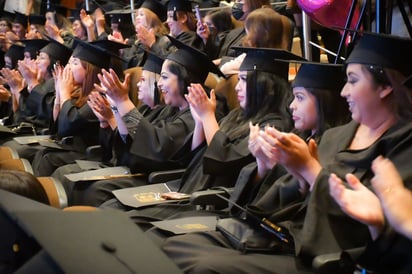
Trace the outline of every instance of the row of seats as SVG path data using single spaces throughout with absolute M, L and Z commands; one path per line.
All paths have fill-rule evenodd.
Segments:
M 57 208 L 63 208 L 67 207 L 68 203 L 67 196 L 64 189 L 62 184 L 58 179 L 51 177 L 36 177 L 39 181 L 44 189 L 48 197 L 50 206 Z M 0 148 L 0 173 L 1 169 L 14 170 L 18 170 L 27 172 L 33 174 L 33 170 L 28 160 L 19 157 L 18 153 L 10 147 L 2 146 Z

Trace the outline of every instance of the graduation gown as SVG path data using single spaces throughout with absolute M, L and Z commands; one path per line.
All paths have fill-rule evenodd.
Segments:
M 99 121 L 90 108 L 87 103 L 83 104 L 80 108 L 74 105 L 74 100 L 67 100 L 62 106 L 56 121 L 55 128 L 58 138 L 72 136 L 73 140 L 67 145 L 63 145 L 64 150 L 49 148 L 37 152 L 34 158 L 32 165 L 36 176 L 50 176 L 57 167 L 72 163 L 77 159 L 83 159 L 86 157 L 85 153 L 85 149 L 89 146 L 98 144 Z
M 36 128 L 40 129 L 49 127 L 52 117 L 52 113 L 54 102 L 54 96 L 55 91 L 53 78 L 51 78 L 33 88 L 31 92 L 29 92 L 26 90 L 22 91 L 22 95 L 19 101 L 19 108 L 16 114 L 16 118 L 15 123 L 25 122 L 32 123 Z
M 323 136 L 318 149 L 320 159 L 323 169 L 318 176 L 312 191 L 297 210 L 293 210 L 288 221 L 279 222 L 275 212 L 271 216 L 267 216 L 270 220 L 286 226 L 294 239 L 295 257 L 282 254 L 275 254 L 271 255 L 255 253 L 243 254 L 233 248 L 225 237 L 220 232 L 206 233 L 195 233 L 168 238 L 164 244 L 164 250 L 185 272 L 212 271 L 227 273 L 239 270 L 245 273 L 294 273 L 310 271 L 311 263 L 315 256 L 323 254 L 339 252 L 343 250 L 365 246 L 370 239 L 369 232 L 366 226 L 348 217 L 339 207 L 329 195 L 328 182 L 329 175 L 332 171 L 342 178 L 348 172 L 353 173 L 360 179 L 363 184 L 369 187 L 373 174 L 370 167 L 373 160 L 380 155 L 388 158 L 393 161 L 408 188 L 412 187 L 412 170 L 407 160 L 412 150 L 412 124 L 407 122 L 400 122 L 393 126 L 369 147 L 361 150 L 346 150 L 351 142 L 358 126 L 357 122 L 351 122 L 346 125 L 328 130 Z M 280 207 L 281 201 L 258 201 L 261 206 L 265 204 L 268 210 L 273 203 L 273 208 Z M 281 191 L 284 185 L 275 183 L 273 188 L 274 196 Z M 207 251 L 207 259 L 201 256 Z M 287 217 L 281 214 L 284 221 Z
M 130 159 L 128 165 L 133 173 L 142 172 L 146 174 L 156 170 L 160 170 L 182 168 L 187 166 L 187 162 L 192 156 L 192 151 L 184 145 L 194 129 L 194 122 L 189 107 L 176 113 L 170 111 L 175 108 L 167 105 L 161 112 L 172 114 L 164 119 L 157 119 L 151 122 L 142 116 L 139 120 L 130 149 Z M 75 204 L 81 204 L 98 206 L 105 201 L 113 198 L 112 190 L 146 184 L 146 179 L 121 179 L 97 181 L 90 184 L 76 184 L 73 191 L 73 200 Z
M 201 148 L 196 154 L 183 175 L 181 180 L 179 192 L 190 194 L 194 192 L 220 186 L 232 188 L 240 171 L 245 165 L 255 160 L 248 148 L 249 131 L 233 139 L 225 132 L 219 129 L 214 136 L 210 144 Z M 147 224 L 147 220 L 163 220 L 167 218 L 177 218 L 182 214 L 186 215 L 187 211 L 193 211 L 194 207 L 186 202 L 181 202 L 177 204 L 161 204 L 132 210 L 127 213 L 135 222 L 141 224 L 144 228 Z M 278 114 L 270 113 L 253 122 L 263 127 L 268 124 L 284 129 L 286 125 L 282 117 Z M 234 122 L 229 116 L 237 114 L 233 112 L 226 118 L 234 124 L 228 127 L 243 126 Z M 198 215 L 198 212 L 190 212 L 189 215 Z M 225 123 L 224 119 L 221 124 Z M 248 124 L 248 121 L 243 122 Z

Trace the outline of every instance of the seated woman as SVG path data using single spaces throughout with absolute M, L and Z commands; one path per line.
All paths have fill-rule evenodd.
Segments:
M 178 191 L 187 194 L 217 186 L 232 187 L 242 167 L 254 160 L 248 148 L 249 123 L 258 123 L 262 127 L 270 125 L 286 130 L 290 129 L 290 117 L 287 111 L 286 102 L 289 95 L 289 87 L 287 80 L 289 62 L 277 62 L 271 61 L 276 57 L 282 57 L 283 51 L 271 50 L 257 50 L 248 48 L 246 57 L 241 67 L 241 71 L 236 89 L 240 107 L 231 111 L 226 117 L 219 122 L 214 115 L 215 101 L 215 94 L 212 90 L 210 99 L 198 84 L 191 84 L 187 97 L 190 104 L 192 114 L 195 120 L 195 127 L 193 135 L 189 143 L 197 152 L 180 181 L 180 186 Z M 147 220 L 163 220 L 175 214 L 179 214 L 188 211 L 193 211 L 194 207 L 187 202 L 180 202 L 176 204 L 163 204 L 150 207 L 138 208 L 128 213 L 137 223 L 147 226 Z M 286 61 L 290 58 L 300 58 L 291 54 L 283 56 Z M 112 205 L 105 203 L 102 207 Z
M 130 48 L 123 51 L 122 57 L 128 61 L 128 67 L 143 66 L 144 64 L 146 55 L 145 50 L 149 50 L 160 57 L 165 58 L 170 52 L 169 40 L 165 36 L 168 32 L 163 23 L 166 19 L 166 7 L 158 1 L 153 1 L 147 0 L 135 11 L 135 25 L 136 39 Z M 109 36 L 109 40 L 118 41 L 122 43 L 130 42 L 113 36 Z
M 98 140 L 99 121 L 87 103 L 88 96 L 94 89 L 94 85 L 98 80 L 97 75 L 102 68 L 108 68 L 111 64 L 111 59 L 109 54 L 98 47 L 79 40 L 77 45 L 68 63 L 65 67 L 57 66 L 54 73 L 55 79 L 56 96 L 54 101 L 52 135 L 54 132 L 59 140 L 65 137 L 72 136 L 72 144 L 67 144 L 63 149 L 49 148 L 45 148 L 37 152 L 32 163 L 33 168 L 36 176 L 50 176 L 57 167 L 67 164 L 72 163 L 77 159 L 85 159 L 85 147 L 97 144 Z
M 113 113 L 110 103 L 106 97 L 101 96 L 99 92 L 93 91 L 89 96 L 88 104 L 99 120 L 100 124 L 99 140 L 102 147 L 102 160 L 104 165 L 124 166 L 129 165 L 131 155 L 130 152 L 131 139 L 118 111 Z M 164 102 L 161 92 L 157 86 L 160 76 L 163 59 L 150 53 L 143 67 L 141 79 L 138 83 L 139 90 L 138 97 L 142 105 L 139 108 L 139 112 L 151 123 L 156 123 L 156 121 L 165 120 L 177 113 L 178 109 L 169 107 Z M 77 163 L 59 167 L 51 176 L 57 177 L 64 185 L 70 203 L 72 203 L 72 191 L 74 183 L 69 181 L 64 175 L 72 173 L 76 173 L 84 171 Z M 124 93 L 127 93 L 129 89 L 129 76 L 125 75 Z M 80 182 L 80 184 L 88 184 L 85 182 Z
M 343 66 L 318 63 L 302 63 L 292 85 L 294 98 L 289 107 L 292 113 L 295 131 L 299 136 L 307 141 L 312 139 L 319 143 L 325 130 L 344 124 L 349 121 L 349 113 L 344 99 L 339 95 L 344 83 Z M 295 179 L 291 174 L 287 174 L 280 178 L 285 171 L 280 165 L 276 165 L 276 161 L 270 157 L 271 142 L 273 142 L 273 138 L 270 133 L 270 129 L 260 132 L 256 126 L 252 126 L 249 141 L 249 149 L 256 158 L 256 162 L 249 165 L 242 170 L 230 199 L 241 205 L 251 204 L 259 211 L 272 210 L 280 199 L 284 205 L 289 198 L 291 201 L 300 200 L 301 192 L 284 192 L 282 199 L 272 196 L 275 192 L 270 188 L 276 188 L 274 181 L 278 185 L 282 183 L 287 184 Z M 233 215 L 237 209 L 229 205 Z M 301 182 L 304 191 L 306 182 Z M 285 197 L 290 194 L 290 198 Z
M 286 17 L 278 13 L 270 7 L 264 7 L 256 9 L 250 13 L 245 21 L 244 27 L 246 34 L 242 41 L 242 45 L 246 47 L 267 48 L 275 48 L 288 50 L 289 44 L 289 39 L 291 28 L 286 26 L 286 22 L 290 23 Z M 243 60 L 245 54 L 240 54 L 239 56 L 223 64 L 221 67 L 222 72 L 226 75 L 238 74 L 239 67 Z
M 399 173 L 393 163 L 389 160 L 379 156 L 373 162 L 371 167 L 375 177 L 371 178 L 372 190 L 366 187 L 352 174 L 347 174 L 345 177 L 349 188 L 345 187 L 342 181 L 336 175 L 332 174 L 329 179 L 329 185 L 330 193 L 343 211 L 356 220 L 368 225 L 373 241 L 369 244 L 364 252 L 359 258 L 355 258 L 358 264 L 370 271 L 377 273 L 407 273 L 411 271 L 412 267 L 411 263 L 412 237 L 412 217 L 410 209 L 412 208 L 412 194 L 410 189 L 406 188 Z
M 217 74 L 222 75 L 205 54 L 172 38 L 173 43 L 179 48 L 176 52 L 170 54 L 165 60 L 158 83 L 158 87 L 162 92 L 165 104 L 169 105 L 167 109 L 178 109 L 175 113 L 166 118 L 150 122 L 139 112 L 130 99 L 127 90 L 118 87 L 126 84 L 120 82 L 113 71 L 104 71 L 100 78 L 101 84 L 98 90 L 106 93 L 115 106 L 114 110 L 126 126 L 127 132 L 131 139 L 130 158 L 128 164 L 133 173 L 140 172 L 147 174 L 152 171 L 186 167 L 193 154 L 190 148 L 185 145 L 194 128 L 194 122 L 185 95 L 188 91 L 187 87 L 192 83 L 203 83 L 210 71 Z M 146 184 L 146 180 L 132 178 L 128 179 L 108 180 L 95 182 L 91 184 L 76 184 L 73 194 L 73 203 L 98 206 L 103 202 L 113 197 L 112 190 Z M 216 114 L 219 119 L 225 115 L 227 109 L 224 102 L 218 104 Z
M 411 170 L 406 159 L 411 152 L 411 133 L 412 104 L 411 91 L 401 84 L 411 72 L 404 60 L 412 60 L 412 56 L 409 51 L 412 41 L 384 35 L 363 34 L 357 45 L 347 59 L 346 73 L 348 80 L 341 93 L 348 102 L 353 121 L 345 125 L 325 131 L 317 150 L 315 141 L 311 140 L 307 143 L 293 133 L 285 133 L 270 129 L 266 130 L 275 138 L 269 143 L 272 147 L 267 150 L 268 156 L 296 177 L 296 181 L 291 184 L 280 184 L 275 191 L 280 194 L 284 188 L 292 188 L 296 194 L 301 190 L 305 197 L 297 207 L 293 202 L 294 208 L 284 206 L 281 200 L 277 201 L 269 215 L 259 216 L 284 226 L 284 235 L 291 234 L 287 244 L 283 241 L 278 240 L 272 254 L 265 254 L 257 252 L 243 253 L 232 246 L 230 242 L 218 232 L 203 234 L 199 233 L 169 238 L 164 245 L 165 252 L 186 272 L 221 272 L 270 273 L 274 271 L 282 273 L 310 272 L 313 258 L 317 255 L 365 246 L 370 239 L 368 228 L 364 225 L 349 218 L 331 199 L 329 192 L 328 178 L 332 172 L 342 179 L 347 172 L 353 172 L 368 187 L 373 174 L 370 167 L 374 158 L 381 154 L 392 160 L 401 173 L 406 186 L 410 186 Z M 299 181 L 306 182 L 307 186 L 303 188 Z M 394 54 L 401 51 L 402 55 Z

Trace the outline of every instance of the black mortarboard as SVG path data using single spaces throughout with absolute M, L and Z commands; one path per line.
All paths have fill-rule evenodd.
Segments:
M 320 89 L 325 89 L 336 90 L 340 91 L 344 85 L 345 81 L 344 80 L 345 76 L 344 72 L 343 65 L 335 64 L 321 63 L 307 62 L 303 62 L 300 67 L 291 85 L 293 87 L 315 88 Z
M 20 40 L 20 42 L 21 42 L 25 45 L 24 52 L 30 52 L 31 56 L 37 56 L 39 51 L 49 43 L 49 41 L 44 39 L 29 39 L 27 40 Z
M 60 64 L 65 65 L 66 65 L 72 53 L 72 50 L 63 44 L 51 39 L 49 43 L 44 47 L 40 50 L 40 52 L 44 52 L 48 54 L 48 55 L 56 60 L 59 60 Z
M 190 1 L 186 0 L 170 0 L 168 3 L 167 11 L 173 11 L 173 20 L 177 21 L 177 17 L 176 12 L 179 11 L 188 12 L 192 12 L 192 6 Z
M 169 11 L 179 11 L 192 12 L 192 6 L 190 1 L 186 0 L 170 0 L 168 4 L 167 9 Z
M 124 44 L 109 40 L 105 39 L 103 40 L 96 40 L 89 43 L 100 48 L 111 53 L 112 54 L 118 57 L 119 57 L 119 50 L 122 49 L 126 48 L 130 48 L 130 45 Z
M 346 64 L 352 63 L 356 63 L 368 65 L 373 65 L 398 70 L 406 76 L 412 74 L 412 54 L 411 50 L 412 46 L 412 40 L 409 38 L 405 38 L 383 34 L 369 33 L 363 33 L 363 34 L 346 60 Z
M 11 57 L 13 69 L 16 67 L 18 59 L 19 60 L 23 60 L 24 58 L 24 46 L 16 44 L 12 44 L 5 54 L 5 56 Z
M 182 273 L 172 261 L 156 246 L 152 242 L 127 216 L 120 212 L 111 211 L 71 212 L 60 211 L 31 200 L 0 190 L 0 213 L 4 214 L 0 219 L 14 225 L 29 237 L 22 235 L 16 239 L 18 243 L 7 242 L 8 245 L 19 245 L 22 251 L 35 240 L 42 250 L 31 258 L 25 258 L 21 267 L 15 273 L 154 273 Z M 15 237 L 15 231 L 3 230 L 2 238 Z
M 117 10 L 112 10 L 105 13 L 110 19 L 111 24 L 115 23 L 119 24 L 122 22 L 131 22 L 131 17 L 132 17 L 130 9 L 115 9 Z
M 244 71 L 263 71 L 273 73 L 287 80 L 288 80 L 289 66 L 289 61 L 294 60 L 300 61 L 298 60 L 304 61 L 305 59 L 290 52 L 285 50 L 269 48 L 258 48 L 236 47 L 231 47 L 235 49 L 246 53 L 246 56 L 240 66 L 239 70 Z
M 13 22 L 15 16 L 14 14 L 4 10 L 1 10 L 0 13 L 0 19 L 4 19 L 8 21 L 9 21 L 9 23 Z
M 15 11 L 15 16 L 13 22 L 14 23 L 18 23 L 22 25 L 26 28 L 27 27 L 28 19 L 26 15 L 22 13 Z
M 80 40 L 76 38 L 75 43 L 78 45 L 76 45 L 72 55 L 75 57 L 88 62 L 98 67 L 102 68 L 107 69 L 110 67 L 112 54 L 102 48 Z
M 41 25 L 45 25 L 46 21 L 46 19 L 44 15 L 29 15 L 28 19 L 29 23 L 30 24 Z
M 145 70 L 150 71 L 157 74 L 160 74 L 161 72 L 162 65 L 164 61 L 165 60 L 152 52 L 146 51 L 147 53 L 147 57 L 142 69 Z
M 206 54 L 192 47 L 187 45 L 176 39 L 168 35 L 168 38 L 171 40 L 172 44 L 178 48 L 178 50 L 168 55 L 165 59 L 171 60 L 185 67 L 190 75 L 193 82 L 204 83 L 207 77 L 209 72 L 216 74 L 222 77 L 226 77 L 220 70 L 210 59 Z
M 59 14 L 65 17 L 66 17 L 68 12 L 68 8 L 64 6 L 56 4 L 52 4 L 52 6 L 51 4 L 47 10 L 49 12 L 54 12 Z
M 166 8 L 160 1 L 156 0 L 145 0 L 141 6 L 141 8 L 145 8 L 150 10 L 157 15 L 159 19 L 163 22 L 164 21 L 166 21 L 167 17 L 167 12 Z

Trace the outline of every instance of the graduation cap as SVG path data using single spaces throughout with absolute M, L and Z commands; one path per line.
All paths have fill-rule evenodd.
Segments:
M 177 17 L 176 12 L 179 11 L 188 12 L 192 12 L 192 6 L 190 1 L 186 0 L 170 0 L 168 4 L 167 11 L 173 11 L 173 20 L 177 21 Z
M 15 16 L 13 22 L 13 23 L 17 23 L 23 25 L 26 29 L 28 21 L 28 17 L 24 14 L 17 11 L 15 11 Z
M 50 39 L 49 43 L 39 51 L 42 52 L 46 53 L 51 57 L 56 60 L 59 60 L 60 64 L 65 65 L 66 65 L 69 59 L 72 54 L 72 49 L 69 48 L 63 44 L 53 39 Z
M 192 8 L 191 1 L 187 0 L 170 0 L 168 3 L 167 10 L 170 11 L 177 11 L 192 12 Z
M 111 53 L 111 54 L 117 56 L 115 57 L 119 57 L 119 50 L 122 49 L 126 48 L 130 48 L 130 45 L 124 44 L 109 40 L 106 39 L 102 40 L 97 40 L 89 43 L 100 48 Z
M 166 8 L 160 1 L 156 0 L 145 0 L 141 6 L 141 8 L 145 8 L 148 9 L 157 15 L 159 19 L 163 22 L 166 21 L 167 17 L 167 12 Z
M 16 273 L 154 273 L 183 273 L 124 213 L 106 210 L 87 212 L 67 212 L 53 209 L 31 200 L 0 190 L 0 222 L 13 226 L 28 236 L 19 235 L 17 243 L 22 251 L 35 241 L 41 250 L 29 259 L 24 260 L 22 266 L 17 269 Z M 15 230 L 2 230 L 2 236 L 6 239 L 15 237 Z M 7 245 L 12 245 L 12 241 L 7 241 Z
M 28 19 L 29 23 L 29 24 L 40 25 L 45 25 L 46 21 L 46 20 L 45 16 L 41 15 L 29 15 Z
M 23 60 L 24 58 L 24 46 L 17 44 L 12 44 L 5 54 L 5 57 L 10 57 L 10 58 L 12 61 L 12 68 L 10 69 L 14 69 L 17 65 L 17 61 L 19 60 Z
M 21 42 L 25 45 L 24 52 L 30 52 L 30 55 L 34 58 L 38 55 L 39 51 L 49 43 L 49 41 L 44 39 L 29 39 L 25 40 L 20 40 L 20 42 Z
M 404 74 L 406 76 L 412 74 L 412 54 L 411 50 L 412 46 L 412 40 L 410 39 L 390 35 L 373 33 L 363 33 L 363 34 L 346 60 L 346 64 L 354 63 L 379 66 L 385 68 L 389 68 L 397 70 Z
M 9 21 L 10 21 L 10 24 L 14 19 L 15 15 L 14 14 L 9 12 L 5 10 L 1 10 L 0 13 L 0 19 L 5 19 Z
M 345 77 L 343 65 L 339 64 L 317 63 L 313 62 L 302 62 L 301 65 L 295 78 L 291 85 L 293 87 L 301 87 L 308 88 L 325 89 L 336 90 L 340 91 L 345 83 L 344 79 Z
M 110 21 L 112 24 L 117 23 L 115 24 L 119 24 L 122 22 L 131 22 L 131 15 L 132 11 L 129 9 L 114 9 L 116 10 L 112 10 L 105 13 L 110 19 Z
M 174 46 L 178 47 L 178 50 L 168 55 L 165 59 L 171 60 L 185 67 L 190 75 L 193 82 L 204 83 L 207 77 L 209 72 L 216 74 L 221 77 L 226 77 L 220 70 L 210 59 L 206 54 L 192 47 L 185 44 L 171 36 L 167 35 L 170 40 Z
M 75 47 L 72 56 L 88 62 L 100 68 L 109 69 L 111 62 L 111 58 L 113 54 L 99 46 L 79 40 L 80 39 L 75 39 Z
M 165 60 L 152 52 L 148 51 L 146 51 L 147 53 L 147 58 L 144 64 L 142 69 L 145 70 L 150 71 L 157 74 L 160 74 L 161 72 L 162 65 L 164 61 Z
M 65 17 L 66 17 L 68 12 L 68 8 L 64 6 L 56 4 L 52 4 L 48 7 L 47 12 L 59 13 L 57 14 L 59 14 Z
M 285 50 L 280 49 L 268 48 L 260 48 L 238 47 L 232 47 L 232 48 L 246 53 L 246 56 L 240 66 L 239 71 L 263 71 L 273 73 L 287 80 L 288 80 L 289 66 L 289 61 L 295 60 L 298 61 L 305 61 L 307 60 L 290 52 Z

